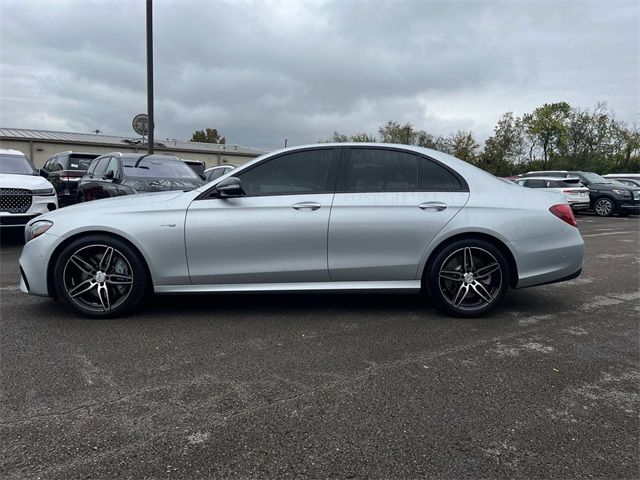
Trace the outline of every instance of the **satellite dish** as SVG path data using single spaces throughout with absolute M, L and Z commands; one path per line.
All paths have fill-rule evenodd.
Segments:
M 134 117 L 132 123 L 133 130 L 138 134 L 142 136 L 148 135 L 149 129 L 149 124 L 148 115 L 143 113 L 144 114 L 139 114 Z

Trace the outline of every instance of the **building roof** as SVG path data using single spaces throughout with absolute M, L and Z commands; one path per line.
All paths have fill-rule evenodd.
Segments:
M 91 133 L 83 133 L 7 128 L 0 128 L 0 138 L 4 139 L 69 143 L 108 146 L 143 146 L 147 144 L 141 138 L 116 136 Z M 256 156 L 267 152 L 261 150 L 235 145 L 194 142 L 171 139 L 161 139 L 155 138 L 155 147 L 187 152 L 208 153 L 221 153 Z

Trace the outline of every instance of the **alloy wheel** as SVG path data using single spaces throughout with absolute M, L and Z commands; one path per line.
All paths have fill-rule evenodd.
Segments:
M 600 216 L 608 216 L 612 214 L 613 208 L 613 204 L 609 199 L 605 198 L 601 198 L 596 202 L 595 207 L 595 212 Z
M 481 309 L 492 303 L 498 295 L 501 289 L 503 280 L 501 266 L 495 256 L 485 249 L 477 247 L 464 247 L 456 250 L 447 257 L 442 263 L 438 273 L 438 282 L 440 291 L 445 300 L 454 308 L 469 312 Z
M 108 312 L 120 306 L 127 298 L 132 290 L 134 282 L 133 270 L 125 255 L 113 246 L 96 244 L 82 247 L 76 251 L 70 256 L 65 264 L 63 272 L 63 285 L 70 300 L 85 309 L 97 312 Z

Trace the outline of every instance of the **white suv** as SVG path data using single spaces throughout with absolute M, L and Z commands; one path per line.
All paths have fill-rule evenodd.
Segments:
M 17 150 L 0 149 L 0 228 L 13 227 L 24 227 L 29 220 L 41 214 L 54 210 L 58 208 L 58 200 L 52 184 L 44 178 L 38 176 L 38 172 L 23 153 Z

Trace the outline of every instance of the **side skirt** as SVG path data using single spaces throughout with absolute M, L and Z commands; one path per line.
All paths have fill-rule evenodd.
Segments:
M 421 285 L 420 280 L 412 280 L 408 281 L 377 281 L 355 282 L 312 282 L 290 283 L 263 283 L 239 284 L 182 285 L 155 286 L 154 291 L 158 294 L 183 294 L 239 292 L 288 292 L 327 291 L 383 291 L 416 293 L 420 291 Z

